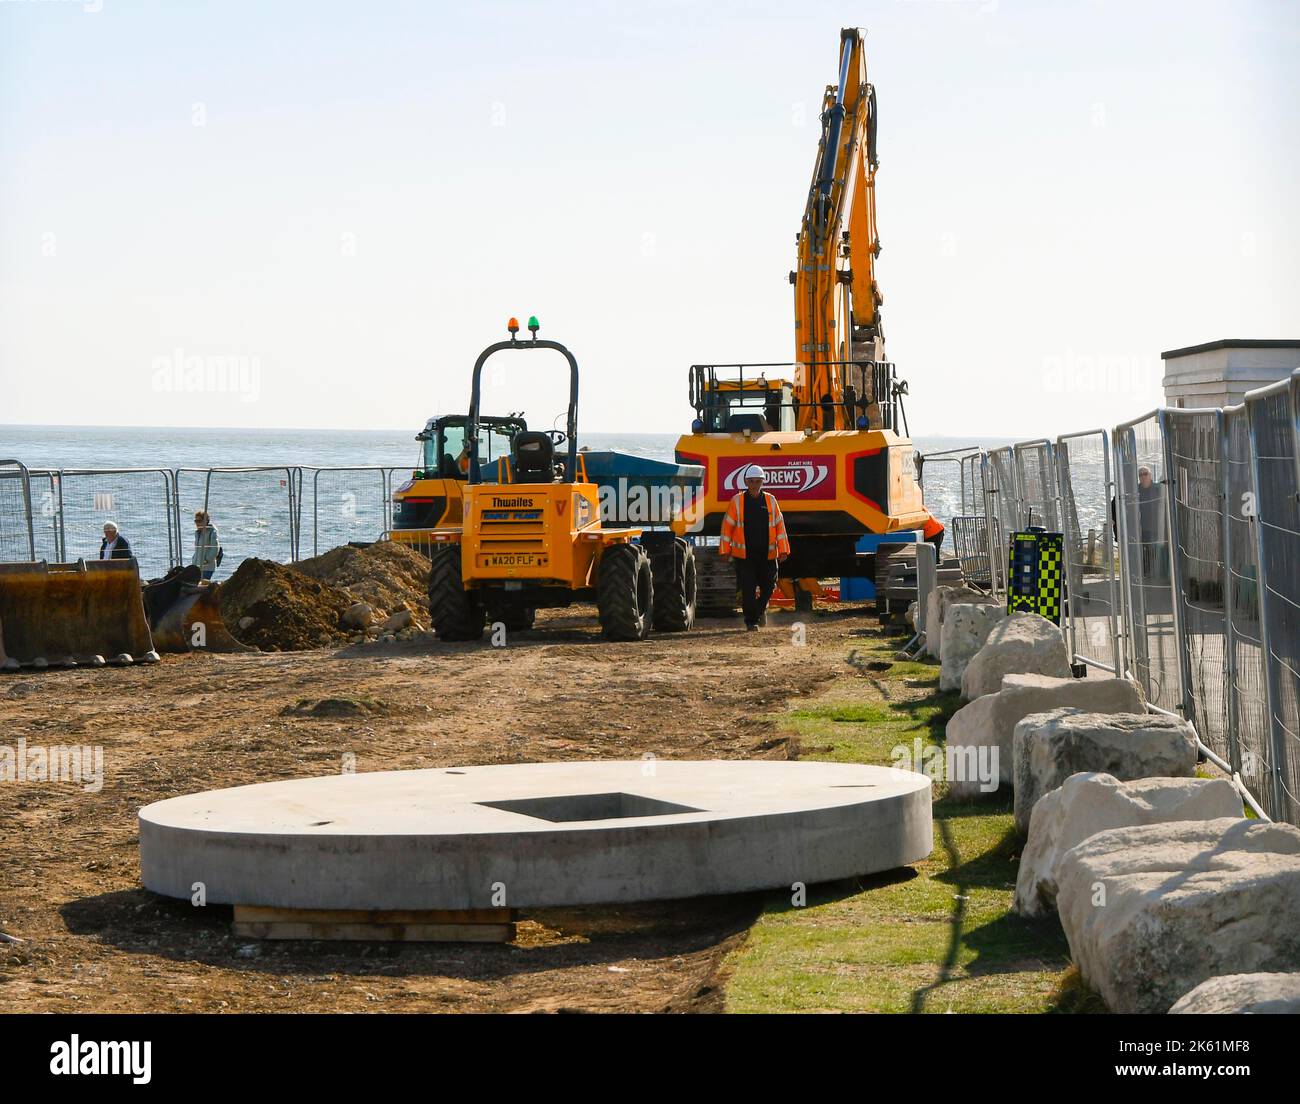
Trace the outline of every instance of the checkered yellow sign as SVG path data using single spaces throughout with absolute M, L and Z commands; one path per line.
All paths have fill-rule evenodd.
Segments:
M 1064 585 L 1062 575 L 1063 535 L 1059 533 L 1035 532 L 1015 532 L 1011 537 L 1009 557 L 1008 613 L 1027 612 L 1036 613 L 1056 624 L 1060 623 Z

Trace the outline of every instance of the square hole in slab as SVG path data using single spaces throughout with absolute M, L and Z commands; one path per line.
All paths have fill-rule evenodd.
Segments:
M 562 795 L 477 803 L 487 806 L 556 823 L 561 823 L 658 816 L 664 816 L 702 811 L 695 808 L 633 794 L 615 792 L 595 794 Z

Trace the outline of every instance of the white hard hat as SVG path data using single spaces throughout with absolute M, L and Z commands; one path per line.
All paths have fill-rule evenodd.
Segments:
M 744 477 L 745 481 L 756 479 L 766 482 L 766 474 L 763 468 L 756 464 L 751 464 L 745 472 Z

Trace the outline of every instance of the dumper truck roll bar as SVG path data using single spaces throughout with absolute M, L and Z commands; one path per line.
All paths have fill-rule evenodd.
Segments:
M 470 447 L 468 483 L 474 485 L 482 482 L 478 453 L 478 435 L 480 419 L 481 374 L 486 361 L 494 354 L 508 350 L 525 350 L 548 349 L 560 352 L 568 362 L 570 373 L 570 386 L 565 435 L 568 447 L 568 457 L 562 482 L 574 483 L 577 478 L 577 416 L 579 373 L 575 357 L 562 343 L 538 338 L 539 325 L 535 316 L 527 322 L 532 338 L 527 341 L 518 341 L 518 322 L 512 317 L 509 322 L 510 339 L 492 344 L 483 350 L 473 367 L 470 402 L 466 432 L 466 442 Z

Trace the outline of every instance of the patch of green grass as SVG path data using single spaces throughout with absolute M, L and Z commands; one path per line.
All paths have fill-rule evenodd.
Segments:
M 1023 1012 L 1105 1011 L 1069 964 L 1067 944 L 1056 920 L 1030 922 L 1011 912 L 1020 846 L 1008 800 L 976 803 L 950 801 L 938 784 L 934 809 L 935 850 L 912 867 L 853 883 L 814 887 L 802 908 L 787 895 L 773 895 L 745 943 L 728 960 L 727 1011 Z M 855 694 L 852 680 L 830 700 L 813 703 L 781 718 L 797 735 L 803 758 L 892 765 L 896 748 L 943 744 L 946 722 L 960 705 L 958 694 L 938 692 L 935 666 L 899 661 L 885 670 L 866 672 L 887 699 L 882 701 Z M 861 641 L 855 649 L 857 669 L 893 656 L 893 641 Z

